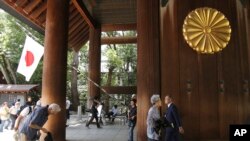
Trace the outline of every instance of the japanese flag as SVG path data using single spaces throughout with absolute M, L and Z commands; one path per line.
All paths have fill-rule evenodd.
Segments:
M 40 60 L 43 55 L 44 51 L 44 47 L 42 46 L 38 43 L 28 36 L 26 36 L 26 39 L 24 47 L 22 53 L 17 70 L 17 72 L 25 76 L 26 77 L 26 81 L 29 81 L 34 72 L 37 67 Z

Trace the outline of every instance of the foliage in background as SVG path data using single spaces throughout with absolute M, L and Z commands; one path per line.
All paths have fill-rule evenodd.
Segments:
M 27 26 L 7 13 L 0 11 L 0 53 L 1 57 L 0 59 L 0 63 L 3 67 L 7 68 L 6 64 L 4 61 L 5 59 L 9 61 L 12 69 L 13 69 L 13 72 L 16 72 L 16 71 L 21 55 L 25 40 L 27 34 L 37 41 L 41 44 L 44 39 L 43 35 L 40 34 Z M 42 76 L 41 78 L 42 70 L 42 62 L 40 62 L 37 69 L 36 70 L 31 79 L 29 82 L 26 82 L 24 77 L 20 74 L 16 73 L 15 74 L 17 78 L 17 84 L 41 84 Z M 9 74 L 11 73 L 6 73 Z
M 136 74 L 137 52 L 137 48 L 136 44 L 111 44 L 107 45 L 103 45 L 102 48 L 102 63 L 106 69 L 106 71 L 102 72 L 101 79 L 101 85 L 104 86 L 104 85 L 111 86 L 135 86 L 136 84 Z M 111 106 L 117 104 L 117 105 L 121 105 L 125 104 L 127 105 L 130 99 L 131 95 L 114 95 L 114 98 L 110 99 L 109 100 L 109 105 Z M 136 36 L 136 32 L 134 31 L 115 31 L 113 32 L 106 32 L 102 33 L 103 38 L 104 37 L 115 37 L 132 36 Z M 112 77 L 111 82 L 107 82 L 109 81 L 109 77 Z M 104 101 L 108 97 L 103 97 Z
M 44 36 L 35 31 L 12 16 L 0 10 L 0 66 L 3 66 L 8 75 L 11 74 L 9 69 L 6 69 L 10 67 L 15 74 L 17 84 L 37 84 L 42 85 L 42 72 L 43 60 L 42 58 L 37 68 L 30 81 L 26 83 L 24 76 L 16 72 L 17 68 L 24 44 L 26 35 L 28 35 L 38 42 L 43 45 L 44 40 Z M 112 45 L 102 46 L 102 67 L 106 70 L 113 67 L 112 74 L 111 86 L 131 86 L 136 85 L 136 65 L 137 51 L 136 44 L 130 44 Z M 79 52 L 79 63 L 78 70 L 79 70 L 77 83 L 78 85 L 78 92 L 80 100 L 80 105 L 86 105 L 88 89 L 87 85 L 88 85 L 88 48 L 88 43 L 83 46 Z M 67 86 L 67 96 L 72 99 L 71 87 L 72 67 L 73 57 L 73 53 L 70 48 L 68 53 Z M 108 32 L 102 33 L 102 36 L 110 37 L 127 36 L 136 36 L 136 32 L 132 31 L 118 31 L 116 32 Z M 115 95 L 115 99 L 111 99 L 112 104 L 117 103 L 121 103 L 130 98 L 130 96 L 122 95 Z M 107 81 L 108 77 L 108 71 L 103 71 L 101 75 L 101 85 L 105 85 Z M 11 80 L 11 84 L 15 83 L 14 82 L 13 76 L 9 76 Z M 6 61 L 9 61 L 9 67 L 7 64 Z M 40 92 L 35 94 L 36 95 L 40 95 Z M 1 72 L 4 71 L 0 69 Z M 117 99 L 121 101 L 117 101 Z

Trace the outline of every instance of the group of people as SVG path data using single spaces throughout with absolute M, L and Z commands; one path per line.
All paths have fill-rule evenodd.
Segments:
M 128 107 L 129 107 L 127 115 L 128 120 L 129 132 L 128 139 L 129 141 L 133 141 L 133 132 L 136 125 L 137 117 L 137 112 L 136 99 L 134 98 L 132 98 Z M 97 127 L 97 128 L 101 128 L 100 124 L 101 118 L 98 118 L 101 116 L 98 116 L 100 111 L 98 113 L 98 108 L 99 108 L 104 105 L 103 104 L 97 100 L 95 98 L 92 102 L 91 109 L 90 108 L 91 117 L 86 123 L 86 127 L 89 127 L 90 123 L 95 119 Z M 118 113 L 118 106 L 116 105 L 114 105 L 109 113 L 107 113 L 107 115 L 110 120 L 112 119 L 112 124 L 114 121 L 114 120 Z
M 181 120 L 176 106 L 173 102 L 173 100 L 172 96 L 168 95 L 165 97 L 164 102 L 166 104 L 167 108 L 165 115 L 162 118 L 160 115 L 160 107 L 162 106 L 162 102 L 160 96 L 161 95 L 155 94 L 150 98 L 150 102 L 153 103 L 148 112 L 147 119 L 147 135 L 148 141 L 162 141 L 164 138 L 164 141 L 179 141 L 180 139 L 180 134 L 184 134 L 184 130 L 182 126 Z M 129 129 L 129 137 L 128 141 L 133 141 L 133 131 L 136 125 L 137 117 L 137 113 L 136 98 L 132 98 L 131 103 L 130 101 L 130 106 L 128 114 L 129 123 L 128 121 Z M 165 137 L 162 137 L 162 132 L 164 131 L 165 133 Z
M 159 110 L 162 105 L 162 101 L 160 97 L 160 95 L 155 94 L 153 94 L 150 100 L 152 104 L 148 112 L 147 119 L 147 135 L 148 141 L 157 141 L 161 140 L 170 141 L 179 141 L 180 136 L 178 135 L 183 134 L 184 134 L 184 129 L 183 129 L 179 114 L 176 106 L 173 102 L 172 96 L 168 95 L 165 97 L 164 102 L 166 104 L 167 108 L 165 115 L 162 118 L 160 115 L 160 110 Z M 132 97 L 130 103 L 127 118 L 128 116 L 128 122 L 129 130 L 128 141 L 133 141 L 133 132 L 136 125 L 137 119 L 137 108 L 136 103 L 137 101 L 135 97 Z M 97 108 L 99 102 L 96 100 L 94 100 L 91 109 L 92 116 L 88 122 L 86 124 L 87 128 L 91 122 L 95 119 L 96 119 L 96 124 L 98 128 L 101 128 L 99 123 L 98 116 L 98 112 Z M 117 114 L 117 105 L 115 105 L 109 113 L 108 112 L 109 117 L 114 116 Z M 164 131 L 165 133 L 165 137 L 162 137 L 162 132 Z
M 162 128 L 165 129 L 165 141 L 179 141 L 179 133 L 184 134 L 184 130 L 181 123 L 180 117 L 178 113 L 176 105 L 173 103 L 172 96 L 168 95 L 165 97 L 165 101 L 164 101 L 167 106 L 167 110 L 166 113 L 162 119 L 160 116 L 159 108 L 162 106 L 162 103 L 159 95 L 153 95 L 150 100 L 151 100 L 152 106 L 149 110 L 148 112 L 147 119 L 147 133 L 148 141 L 157 141 L 162 140 L 161 134 Z
M 8 103 L 4 102 L 0 109 L 0 117 L 1 119 L 0 132 L 3 132 L 3 129 L 12 130 L 16 131 L 15 132 L 15 140 L 18 141 L 33 141 L 39 138 L 40 132 L 38 131 L 41 131 L 48 134 L 49 131 L 45 128 L 43 126 L 46 122 L 48 120 L 48 116 L 50 115 L 54 115 L 61 111 L 60 105 L 53 103 L 45 106 L 41 106 L 41 102 L 39 100 L 36 105 L 33 105 L 33 103 L 31 97 L 29 97 L 26 103 L 26 104 L 21 106 L 19 101 L 15 102 L 15 104 L 10 108 L 8 107 Z

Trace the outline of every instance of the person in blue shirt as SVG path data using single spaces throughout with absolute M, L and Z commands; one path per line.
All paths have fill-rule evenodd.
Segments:
M 176 106 L 173 102 L 172 97 L 169 95 L 168 94 L 165 98 L 165 103 L 167 106 L 167 111 L 165 115 L 165 117 L 169 123 L 171 125 L 166 128 L 166 134 L 165 141 L 178 141 L 179 135 L 179 133 L 184 134 L 184 129 L 183 129 L 179 114 L 178 113 L 177 107 Z
M 21 136 L 21 141 L 32 141 L 36 140 L 37 136 L 37 132 L 40 130 L 44 132 L 44 133 L 48 133 L 48 130 L 42 126 L 47 122 L 49 114 L 50 115 L 54 115 L 61 111 L 61 109 L 59 105 L 54 103 L 43 107 L 39 107 L 34 110 L 29 117 L 25 120 L 23 125 L 20 130 Z

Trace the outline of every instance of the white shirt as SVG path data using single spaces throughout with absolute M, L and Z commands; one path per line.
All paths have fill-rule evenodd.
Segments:
M 66 100 L 66 109 L 69 109 L 70 108 L 70 104 L 71 104 L 69 100 Z
M 39 100 L 36 102 L 36 106 L 41 106 L 41 100 Z
M 9 114 L 16 115 L 17 115 L 17 113 L 19 109 L 18 107 L 14 106 L 12 106 L 9 111 L 11 113 Z
M 20 122 L 19 126 L 19 130 L 21 126 L 22 127 L 24 123 L 24 122 L 27 118 L 29 114 L 30 116 L 30 113 L 33 111 L 30 111 L 30 109 L 28 105 L 27 107 L 26 107 L 21 111 L 20 116 L 22 116 L 23 117 Z M 31 109 L 32 110 L 32 107 Z
M 98 117 L 102 116 L 101 115 L 101 110 L 102 112 L 103 105 L 99 105 L 97 108 L 98 113 Z
M 170 107 L 172 103 L 169 103 L 168 105 L 168 109 Z
M 113 114 L 114 115 L 118 113 L 118 108 L 114 108 L 113 106 L 112 110 Z
M 22 110 L 20 114 L 22 117 L 26 117 L 29 113 L 31 113 L 29 106 L 26 107 Z

